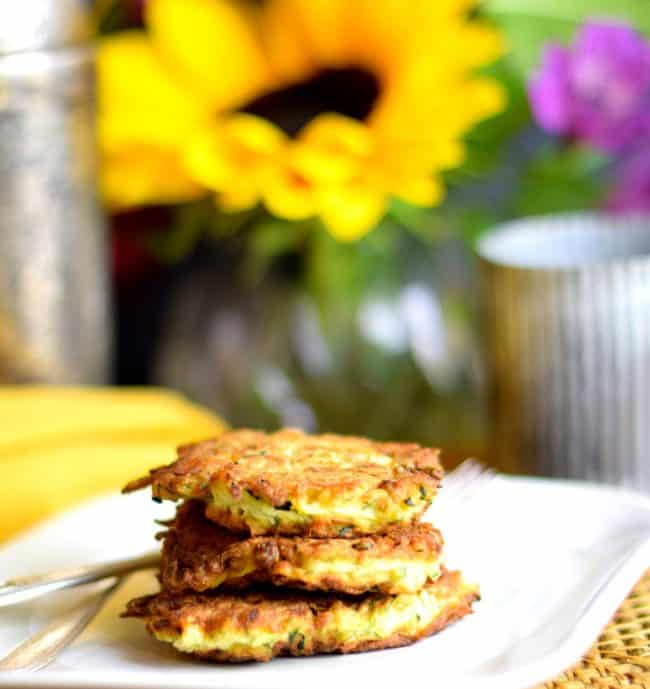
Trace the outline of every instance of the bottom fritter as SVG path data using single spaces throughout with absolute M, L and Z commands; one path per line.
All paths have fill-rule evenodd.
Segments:
M 242 593 L 176 594 L 165 592 L 136 599 L 129 603 L 125 616 L 143 618 L 146 622 L 148 631 L 160 641 L 171 643 L 177 650 L 211 660 L 237 662 L 255 660 L 263 662 L 280 655 L 306 656 L 321 653 L 347 653 L 404 646 L 434 633 L 471 612 L 471 604 L 479 598 L 477 588 L 464 583 L 459 572 L 444 572 L 440 578 L 416 593 L 389 595 L 372 594 L 357 598 L 327 594 L 312 594 L 269 589 L 250 590 Z

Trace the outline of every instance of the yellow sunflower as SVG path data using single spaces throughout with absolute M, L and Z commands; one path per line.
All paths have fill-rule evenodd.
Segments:
M 125 32 L 104 38 L 99 51 L 100 140 L 103 160 L 102 187 L 107 203 L 116 208 L 191 200 L 213 191 L 222 209 L 235 212 L 261 203 L 274 215 L 295 220 L 320 216 L 331 233 L 348 241 L 364 234 L 381 219 L 392 196 L 422 207 L 435 205 L 443 195 L 439 173 L 463 160 L 462 136 L 476 123 L 503 107 L 503 92 L 495 81 L 475 75 L 476 68 L 495 59 L 503 51 L 499 34 L 476 19 L 468 19 L 477 0 L 277 0 L 147 0 L 146 30 Z

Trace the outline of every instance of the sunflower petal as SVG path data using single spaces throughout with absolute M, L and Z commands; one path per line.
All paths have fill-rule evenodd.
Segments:
M 241 0 L 158 0 L 148 0 L 146 18 L 153 40 L 168 64 L 194 91 L 197 97 L 202 99 L 216 110 L 238 106 L 272 85 L 272 75 L 263 54 L 252 9 Z
M 363 163 L 372 153 L 374 149 L 373 135 L 365 124 L 344 116 L 330 113 L 321 115 L 308 124 L 301 132 L 298 141 L 292 148 L 293 164 L 296 170 L 307 179 L 319 184 L 342 183 L 361 173 Z
M 217 201 L 220 209 L 228 213 L 234 213 L 243 211 L 252 208 L 258 204 L 260 200 L 260 196 L 259 191 L 255 185 L 243 181 L 235 187 L 234 186 L 223 192 L 217 195 Z
M 318 64 L 323 67 L 339 67 L 349 65 L 357 37 L 358 28 L 352 20 L 352 8 L 355 3 L 348 0 L 269 0 L 282 7 L 283 11 L 295 16 L 303 38 L 305 48 Z
M 164 149 L 160 149 L 150 146 L 131 146 L 118 154 L 109 154 L 104 157 L 100 178 L 102 197 L 110 208 L 116 210 L 151 204 L 172 204 L 189 201 L 200 197 L 206 193 L 195 181 L 188 176 L 178 155 Z
M 263 200 L 267 209 L 275 216 L 291 220 L 303 220 L 313 216 L 317 213 L 315 188 L 288 166 L 278 166 L 265 172 L 261 191 Z
M 380 72 L 378 76 L 384 81 L 401 72 L 405 66 L 424 56 L 430 56 L 433 67 L 440 61 L 441 48 L 452 25 L 466 22 L 467 11 L 477 4 L 477 0 L 410 0 L 407 7 L 403 0 L 354 0 L 350 4 L 350 21 L 355 28 L 354 57 L 356 62 L 372 67 Z M 432 39 L 435 35 L 435 49 L 432 51 Z
M 263 118 L 246 114 L 237 114 L 229 117 L 224 130 L 228 137 L 242 149 L 246 155 L 268 156 L 278 154 L 287 144 L 288 138 L 278 127 Z
M 442 152 L 441 142 L 447 142 L 444 146 L 447 150 L 442 157 L 454 163 L 454 158 L 462 161 L 462 147 L 455 145 L 456 153 L 448 146 L 461 139 L 466 132 L 483 119 L 497 113 L 504 107 L 506 100 L 505 91 L 497 81 L 487 78 L 471 78 L 467 76 L 457 78 L 451 77 L 432 86 L 425 83 L 418 83 L 418 78 L 406 79 L 386 90 L 384 97 L 372 116 L 371 125 L 380 135 L 383 140 L 391 142 L 411 141 L 412 146 L 419 141 L 424 150 L 433 153 Z M 441 93 L 446 94 L 444 99 L 432 96 Z
M 506 50 L 505 44 L 502 35 L 484 22 L 474 22 L 463 24 L 462 33 L 457 42 L 457 54 L 459 62 L 467 67 L 477 67 L 492 62 L 502 56 Z
M 206 114 L 187 90 L 170 75 L 154 50 L 147 36 L 143 32 L 131 31 L 104 38 L 100 43 L 97 56 L 100 141 L 103 148 L 113 150 L 129 142 L 144 142 L 177 150 L 181 148 L 187 135 Z
M 470 128 L 483 118 L 496 112 L 504 106 L 503 92 L 494 80 L 473 78 L 472 71 L 477 67 L 497 58 L 504 50 L 500 34 L 483 22 L 467 21 L 466 16 L 453 14 L 443 20 L 439 18 L 437 23 L 445 27 L 436 31 L 436 51 L 431 51 L 421 39 L 431 42 L 433 18 L 426 20 L 424 15 L 414 24 L 409 36 L 409 46 L 401 51 L 401 60 L 395 58 L 391 78 L 384 81 L 384 90 L 370 118 L 371 125 L 387 140 L 398 140 L 402 138 L 419 138 L 433 154 L 441 142 L 458 140 Z M 452 161 L 463 157 L 444 155 Z M 476 87 L 469 86 L 479 81 Z
M 384 216 L 387 205 L 387 198 L 383 192 L 369 188 L 348 186 L 321 190 L 318 195 L 319 214 L 330 233 L 337 239 L 341 241 L 353 241 L 359 239 L 373 229 Z
M 183 161 L 188 174 L 199 183 L 213 190 L 221 191 L 229 184 L 236 172 L 230 156 L 227 143 L 221 131 L 217 129 L 210 128 L 197 132 L 187 143 Z
M 185 159 L 185 164 L 192 177 L 209 188 L 226 194 L 230 198 L 238 198 L 236 191 L 239 187 L 245 189 L 256 188 L 254 181 L 264 167 L 269 165 L 273 158 L 281 155 L 288 139 L 283 132 L 269 122 L 251 115 L 239 114 L 230 117 L 197 133 L 187 144 Z M 245 190 L 243 197 L 251 197 L 251 192 Z M 233 202 L 235 206 L 241 207 L 240 202 Z
M 477 78 L 468 82 L 467 89 L 467 93 L 468 101 L 473 108 L 477 119 L 482 119 L 494 115 L 503 109 L 507 102 L 506 92 L 503 86 L 498 82 L 494 80 L 486 78 Z
M 438 179 L 430 177 L 420 176 L 422 177 L 411 177 L 393 181 L 390 190 L 393 195 L 406 202 L 416 206 L 427 207 L 432 207 L 440 203 L 444 194 L 444 190 L 442 185 Z
M 133 31 L 105 38 L 100 43 L 98 51 L 99 111 L 98 123 L 100 152 L 102 156 L 101 185 L 102 194 L 109 207 L 122 208 L 154 203 L 175 203 L 189 200 L 201 195 L 202 191 L 186 172 L 182 164 L 182 149 L 185 140 L 203 119 L 204 114 L 191 97 L 166 71 L 144 33 Z
M 371 153 L 373 146 L 372 135 L 365 124 L 354 119 L 334 113 L 326 113 L 317 117 L 304 127 L 300 134 L 300 138 L 307 143 L 320 145 L 333 150 L 345 151 L 357 156 L 366 156 Z
M 184 163 L 194 179 L 218 193 L 217 198 L 220 207 L 229 212 L 241 211 L 257 204 L 262 197 L 262 190 L 275 180 L 272 174 L 284 156 L 288 139 L 284 133 L 272 124 L 260 118 L 246 114 L 239 114 L 225 118 L 217 124 L 197 134 L 188 145 Z
M 260 35 L 264 43 L 265 52 L 273 70 L 277 77 L 280 84 L 286 84 L 305 80 L 317 70 L 317 64 L 314 56 L 306 40 L 304 28 L 291 2 L 284 0 L 268 0 L 263 4 Z

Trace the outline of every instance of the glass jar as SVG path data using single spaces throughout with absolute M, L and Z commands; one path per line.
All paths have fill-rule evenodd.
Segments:
M 407 231 L 374 231 L 368 238 L 353 244 L 340 244 L 324 233 L 312 238 L 308 252 L 279 261 L 260 281 L 253 284 L 243 279 L 243 257 L 228 251 L 222 244 L 201 252 L 173 294 L 156 364 L 156 382 L 179 390 L 223 415 L 232 425 L 265 428 L 294 425 L 311 431 L 361 434 L 380 439 L 411 440 L 453 448 L 461 454 L 479 451 L 483 443 L 483 423 L 479 396 L 480 372 L 475 329 L 474 277 L 469 248 L 454 236 L 427 242 Z

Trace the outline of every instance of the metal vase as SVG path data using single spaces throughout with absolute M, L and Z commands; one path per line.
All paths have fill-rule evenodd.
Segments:
M 74 0 L 23 0 L 19 3 L 0 2 L 0 382 L 106 383 L 110 364 L 109 284 L 107 267 L 106 226 L 96 194 L 95 105 L 94 55 L 86 18 L 86 3 Z
M 601 481 L 650 490 L 650 217 L 616 218 L 592 214 L 580 214 L 528 219 L 501 226 L 485 236 L 478 247 L 482 267 L 484 340 L 490 387 L 491 458 L 505 470 Z

